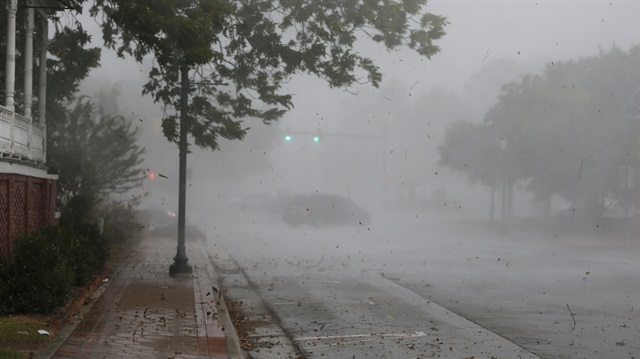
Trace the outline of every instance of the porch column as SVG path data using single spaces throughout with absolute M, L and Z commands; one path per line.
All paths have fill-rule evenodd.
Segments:
M 47 62 L 48 44 L 49 40 L 48 35 L 48 19 L 46 15 L 43 11 L 40 11 L 42 26 L 42 31 L 41 48 L 39 64 L 39 91 L 38 100 L 39 108 L 38 106 L 39 123 L 44 126 L 46 117 L 46 102 L 47 70 Z
M 34 21 L 34 8 L 27 8 L 27 16 L 25 26 L 26 33 L 25 36 L 25 53 L 24 86 L 24 117 L 29 121 L 28 132 L 28 138 L 29 158 L 33 158 L 32 146 L 33 136 L 32 105 L 33 67 L 33 43 Z
M 47 140 L 46 142 L 47 134 L 46 120 L 47 86 L 47 60 L 49 37 L 48 39 L 49 25 L 47 14 L 41 9 L 39 9 L 39 13 L 41 20 L 41 26 L 42 32 L 40 57 L 39 62 L 39 84 L 38 107 L 38 121 L 43 129 L 43 145 L 42 143 L 44 161 L 46 162 L 47 154 Z
M 6 94 L 5 107 L 12 112 L 15 110 L 14 101 L 14 96 L 15 88 L 14 84 L 15 78 L 15 48 L 17 1 L 18 0 L 9 0 L 6 4 L 8 12 L 7 29 L 6 69 L 5 72 L 6 77 L 5 88 Z
M 32 97 L 33 75 L 33 43 L 34 21 L 34 8 L 27 8 L 27 17 L 25 27 L 26 31 L 25 46 L 25 58 L 24 81 L 24 117 L 31 121 L 32 113 Z

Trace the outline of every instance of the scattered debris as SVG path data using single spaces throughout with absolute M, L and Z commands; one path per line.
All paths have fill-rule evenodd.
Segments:
M 566 305 L 571 315 L 573 321 L 573 325 L 571 331 L 575 330 L 576 326 L 576 323 L 574 314 L 571 310 L 569 306 L 569 304 Z

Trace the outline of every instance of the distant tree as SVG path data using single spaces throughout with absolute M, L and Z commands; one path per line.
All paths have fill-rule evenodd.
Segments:
M 497 162 L 497 167 L 487 167 L 498 173 L 505 174 L 511 184 L 521 180 L 540 201 L 557 194 L 573 203 L 578 213 L 590 218 L 601 218 L 608 203 L 617 203 L 624 207 L 637 206 L 640 198 L 638 167 L 640 120 L 640 70 L 637 65 L 640 61 L 640 47 L 636 46 L 627 52 L 615 47 L 606 52 L 602 51 L 597 55 L 570 61 L 549 64 L 541 75 L 526 75 L 520 81 L 505 85 L 498 103 L 491 108 L 485 116 L 485 124 L 475 129 L 468 126 L 464 129 L 452 127 L 451 132 L 441 150 L 442 162 L 456 169 L 461 169 L 459 160 L 453 154 L 459 151 L 471 158 L 473 150 L 481 154 L 485 147 L 494 146 L 495 139 L 504 139 L 506 157 Z M 472 178 L 478 177 L 478 168 L 465 168 Z
M 491 186 L 501 179 L 501 166 L 500 162 L 502 156 L 499 139 L 493 134 L 489 125 L 485 123 L 475 123 L 461 120 L 453 123 L 447 128 L 444 141 L 439 148 L 439 165 L 450 167 L 453 171 L 459 171 L 467 174 L 470 182 L 475 183 L 479 182 L 484 185 Z
M 587 98 L 587 94 L 577 89 L 567 94 L 562 87 L 550 87 L 546 77 L 527 75 L 518 83 L 511 83 L 503 87 L 503 93 L 498 104 L 489 111 L 492 130 L 500 137 L 508 140 L 508 155 L 514 180 L 528 180 L 528 188 L 540 200 L 548 199 L 559 192 L 559 188 L 549 183 L 559 180 L 566 181 L 568 173 L 575 169 L 575 153 L 581 151 L 580 144 L 584 135 L 583 131 L 573 132 L 574 128 L 568 127 L 584 118 Z
M 624 206 L 638 203 L 637 190 L 628 187 L 626 172 L 638 173 L 638 134 L 640 130 L 640 113 L 637 107 L 631 111 L 624 111 L 628 103 L 639 103 L 640 71 L 637 65 L 640 61 L 639 51 L 637 46 L 626 52 L 614 47 L 606 52 L 572 61 L 554 63 L 547 67 L 541 77 L 525 79 L 513 89 L 520 92 L 517 97 L 511 97 L 507 92 L 501 101 L 504 105 L 518 108 L 518 113 L 512 113 L 508 121 L 506 115 L 495 126 L 502 129 L 511 128 L 508 136 L 514 138 L 512 155 L 523 165 L 521 178 L 530 178 L 528 187 L 540 200 L 556 193 L 572 202 L 579 213 L 590 218 L 599 218 L 604 212 L 607 201 L 616 201 Z
M 70 199 L 79 194 L 90 194 L 98 198 L 105 198 L 112 194 L 124 193 L 141 185 L 143 170 L 140 166 L 144 149 L 139 147 L 136 141 L 138 134 L 137 128 L 132 126 L 132 121 L 121 116 L 102 115 L 91 101 L 85 98 L 80 98 L 68 115 L 68 120 L 51 135 L 49 151 L 49 166 L 60 172 L 58 183 L 59 199 L 63 205 Z

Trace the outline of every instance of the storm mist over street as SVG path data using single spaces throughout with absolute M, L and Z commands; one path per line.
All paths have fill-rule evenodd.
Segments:
M 373 57 L 380 65 L 385 78 L 379 89 L 366 84 L 332 90 L 323 81 L 307 76 L 294 76 L 285 88 L 293 93 L 294 108 L 282 119 L 268 126 L 247 117 L 241 125 L 250 129 L 243 141 L 220 140 L 220 151 L 210 152 L 191 145 L 188 166 L 192 172 L 188 201 L 193 208 L 223 208 L 233 201 L 252 193 L 299 193 L 320 192 L 344 195 L 373 210 L 384 208 L 445 210 L 488 217 L 490 209 L 490 187 L 486 180 L 457 167 L 458 162 L 500 183 L 498 170 L 468 157 L 444 161 L 441 148 L 446 142 L 446 132 L 458 122 L 477 124 L 490 122 L 489 110 L 499 105 L 502 87 L 530 75 L 538 75 L 561 64 L 588 69 L 576 75 L 580 78 L 592 73 L 617 79 L 624 75 L 607 73 L 580 61 L 617 52 L 624 58 L 639 41 L 638 5 L 633 2 L 549 2 L 433 1 L 429 10 L 447 17 L 450 23 L 445 37 L 439 40 L 440 52 L 428 61 L 405 50 L 390 52 L 362 41 L 356 50 Z M 134 118 L 142 129 L 142 145 L 147 149 L 145 167 L 168 176 L 162 183 L 145 183 L 148 205 L 175 204 L 177 195 L 177 148 L 163 137 L 161 123 L 162 109 L 147 96 L 140 97 L 140 87 L 146 80 L 146 67 L 117 59 L 113 53 L 104 51 L 102 64 L 83 85 L 88 93 L 96 93 L 106 107 L 114 106 Z M 571 179 L 575 181 L 592 168 L 597 172 L 599 164 L 590 163 L 594 151 L 607 146 L 608 138 L 592 133 L 601 128 L 579 123 L 575 128 L 543 127 L 534 130 L 518 124 L 513 126 L 540 140 L 533 146 L 519 146 L 521 138 L 508 138 L 504 131 L 492 130 L 490 141 L 509 152 L 514 147 L 513 162 L 529 163 L 530 159 L 514 152 L 539 153 L 546 142 L 559 143 L 572 133 L 575 140 L 587 144 L 582 155 L 573 155 L 558 166 L 571 166 Z M 542 201 L 551 198 L 550 215 L 569 208 L 575 200 L 561 194 L 548 196 L 554 189 L 534 191 L 527 189 L 532 171 L 543 172 L 564 148 L 559 148 L 531 163 L 513 193 L 512 217 L 532 216 L 541 213 Z M 601 117 L 633 117 L 639 107 L 636 81 L 637 66 L 633 67 L 626 84 L 620 83 L 614 94 L 601 95 L 615 100 Z M 576 76 L 550 86 L 571 89 L 579 96 L 584 96 L 584 89 L 575 90 Z M 525 116 L 514 114 L 503 115 L 522 117 L 549 116 L 543 106 Z M 632 154 L 619 161 L 634 163 L 636 156 L 632 147 L 616 151 Z M 637 120 L 628 127 L 617 126 L 619 132 L 633 134 L 637 129 Z M 636 180 L 632 170 L 627 179 L 613 179 L 628 187 Z M 616 69 L 618 65 L 602 60 L 606 70 Z M 499 216 L 499 200 L 495 198 L 494 215 Z M 500 196 L 500 184 L 495 184 L 494 197 Z M 548 136 L 553 130 L 561 134 L 558 138 Z M 616 163 L 616 172 L 626 170 Z M 521 123 L 536 122 L 525 117 Z M 99 44 L 99 36 L 94 35 L 93 41 Z
M 638 259 L 636 238 L 610 238 L 606 244 L 594 236 L 544 236 L 537 233 L 518 233 L 502 234 L 450 216 L 400 213 L 388 213 L 368 227 L 318 229 L 311 227 L 292 228 L 267 214 L 225 219 L 223 224 L 208 228 L 210 252 L 228 251 L 259 291 L 266 304 L 294 338 L 319 337 L 313 340 L 296 341 L 308 358 L 327 356 L 339 358 L 363 357 L 362 353 L 369 352 L 369 357 L 385 358 L 418 357 L 517 357 L 513 352 L 500 351 L 499 344 L 486 350 L 480 343 L 491 345 L 491 340 L 458 334 L 461 342 L 442 341 L 438 338 L 447 337 L 447 328 L 434 313 L 433 306 L 438 305 L 509 340 L 529 352 L 544 358 L 632 358 L 638 351 Z M 425 337 L 369 341 L 356 336 L 390 333 L 407 334 L 425 332 Z M 456 322 L 455 327 L 461 331 L 469 324 Z
M 334 89 L 312 76 L 294 76 L 284 87 L 293 94 L 294 108 L 270 126 L 249 117 L 241 123 L 248 131 L 243 141 L 220 140 L 220 151 L 189 147 L 186 221 L 206 234 L 210 257 L 224 252 L 233 259 L 298 349 L 308 358 L 384 358 L 445 357 L 640 358 L 640 227 L 639 214 L 640 70 L 640 3 L 633 1 L 429 1 L 429 11 L 448 17 L 447 35 L 437 42 L 441 50 L 429 61 L 405 50 L 389 51 L 362 41 L 354 50 L 376 59 L 385 78 L 378 89 L 366 84 Z M 89 91 L 112 91 L 119 108 L 138 120 L 146 153 L 145 167 L 163 176 L 144 181 L 142 207 L 177 212 L 178 147 L 164 138 L 161 125 L 163 113 L 148 97 L 140 97 L 140 87 L 146 80 L 146 67 L 112 58 L 105 52 L 102 66 L 83 85 Z M 459 342 L 442 342 L 438 333 L 459 331 Z

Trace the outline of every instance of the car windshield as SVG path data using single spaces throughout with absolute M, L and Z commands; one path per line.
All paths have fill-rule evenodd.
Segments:
M 91 317 L 125 319 L 96 326 L 104 331 L 70 336 L 87 339 L 94 358 L 131 345 L 154 353 L 140 357 L 207 357 L 213 329 L 234 328 L 241 353 L 249 358 L 640 358 L 640 2 L 623 0 L 519 1 L 467 0 L 348 0 L 188 0 L 94 0 L 44 1 L 6 0 L 1 7 L 0 126 L 0 358 L 5 347 L 38 349 L 36 344 L 15 344 L 21 329 L 4 340 L 1 320 L 19 314 L 52 315 L 85 287 L 108 282 L 95 276 L 130 265 L 143 272 L 123 272 L 108 302 L 119 304 Z M 30 288 L 42 288 L 51 307 L 27 307 L 45 295 Z M 227 305 L 218 311 L 206 307 L 211 300 Z

